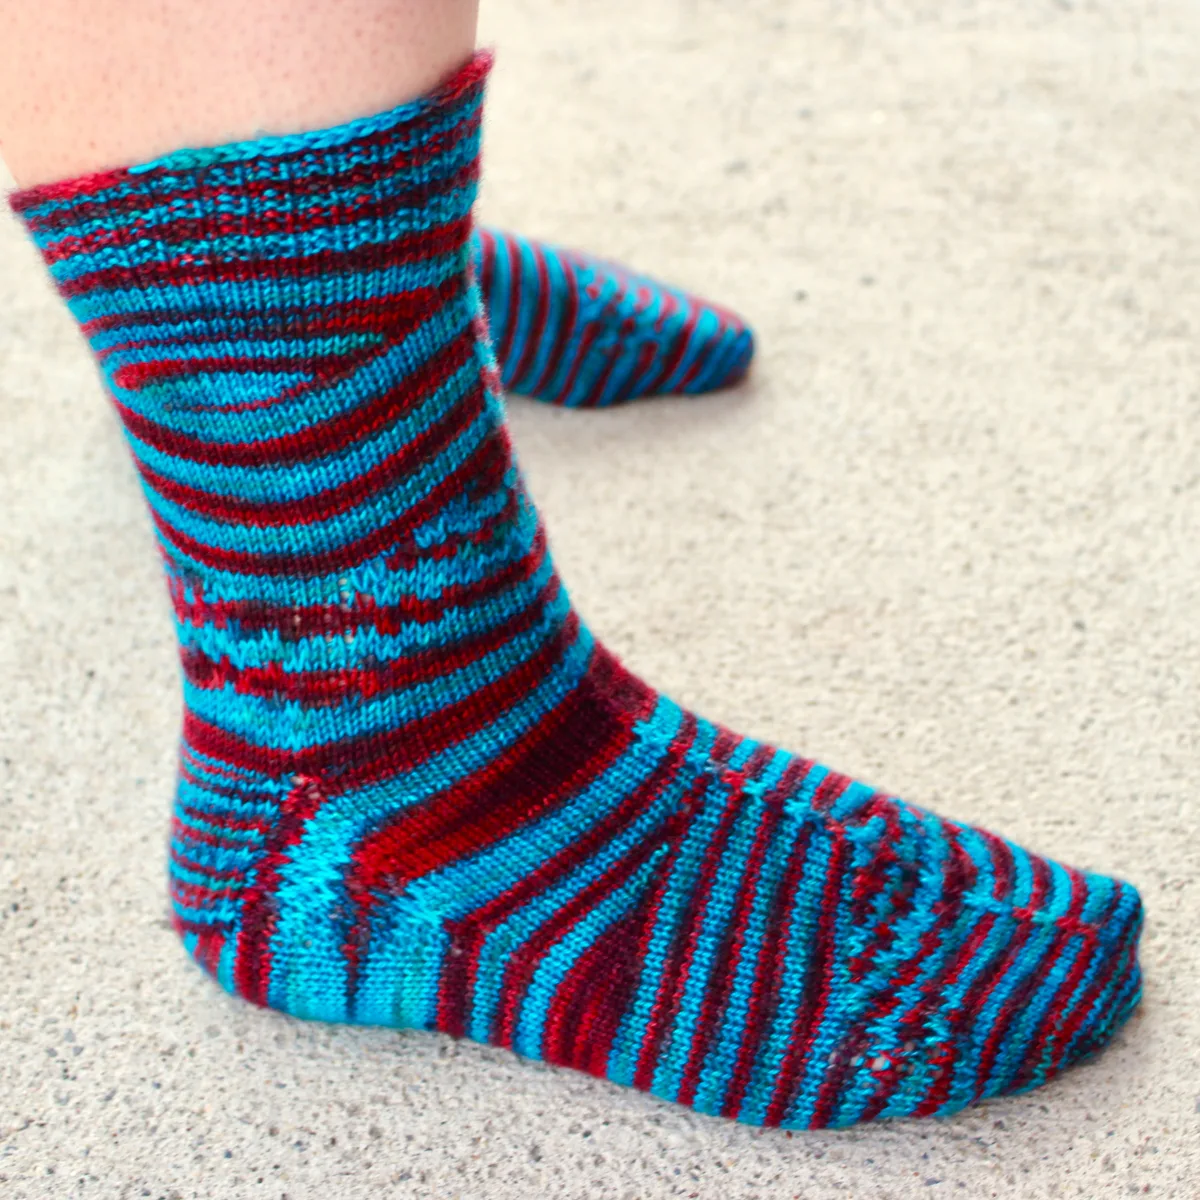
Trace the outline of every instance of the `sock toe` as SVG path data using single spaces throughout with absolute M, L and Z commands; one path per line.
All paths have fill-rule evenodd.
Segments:
M 1023 978 L 998 1012 L 982 1011 L 976 1029 L 977 1044 L 983 1049 L 973 1099 L 1029 1090 L 1060 1074 L 1069 1066 L 1093 1056 L 1106 1046 L 1137 1005 L 1142 990 L 1137 950 L 1143 919 L 1142 902 L 1136 890 L 1126 882 L 1046 863 L 1048 870 L 1065 873 L 1071 878 L 1076 910 L 1061 915 L 1049 907 L 1029 913 L 1014 909 L 1016 919 L 1036 926 L 1023 941 L 1025 962 Z
M 700 394 L 733 386 L 742 380 L 748 372 L 755 350 L 755 343 L 752 331 L 748 327 L 736 326 L 724 330 L 715 341 L 703 370 L 687 381 L 680 391 L 687 394 Z
M 1078 1005 L 1064 1013 L 1057 1045 L 1059 1069 L 1090 1058 L 1105 1048 L 1136 1009 L 1142 995 L 1142 978 L 1138 955 L 1138 947 L 1144 916 L 1141 898 L 1132 886 L 1120 881 L 1110 881 L 1119 893 L 1112 915 L 1098 928 L 1093 956 L 1096 963 L 1097 986 L 1093 995 L 1080 996 Z
M 846 835 L 855 845 L 855 864 L 847 882 L 846 969 L 829 1001 L 838 1014 L 838 1035 L 826 1045 L 826 1076 L 807 1102 L 789 1105 L 780 1123 L 788 1127 L 845 1126 L 876 1117 L 946 1115 L 982 1099 L 1033 1088 L 1101 1049 L 1135 1008 L 1141 989 L 1136 950 L 1143 917 L 1140 898 L 1132 885 L 1059 865 L 984 831 L 942 819 L 889 797 L 876 796 L 847 822 Z

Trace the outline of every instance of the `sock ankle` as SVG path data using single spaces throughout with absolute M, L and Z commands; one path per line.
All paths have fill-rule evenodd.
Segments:
M 183 662 L 185 718 L 169 865 L 176 924 L 195 959 L 232 992 L 299 1016 L 443 1030 L 592 1072 L 709 1113 L 796 1128 L 951 1111 L 981 1097 L 1036 1085 L 1105 1042 L 1138 1000 L 1139 897 L 1129 885 L 1061 866 L 691 714 L 629 673 L 595 640 L 568 600 L 510 450 L 495 370 L 467 263 L 486 58 L 479 56 L 436 94 L 392 112 L 319 133 L 172 155 L 149 165 L 20 193 L 13 199 L 99 359 L 139 470 L 163 554 Z

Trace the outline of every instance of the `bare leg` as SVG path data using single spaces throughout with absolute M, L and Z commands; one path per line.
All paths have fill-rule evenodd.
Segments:
M 20 185 L 27 186 L 145 160 L 184 146 L 206 146 L 268 133 L 296 132 L 337 123 L 393 106 L 425 92 L 468 56 L 475 44 L 477 0 L 124 0 L 12 0 L 0 6 L 0 152 Z

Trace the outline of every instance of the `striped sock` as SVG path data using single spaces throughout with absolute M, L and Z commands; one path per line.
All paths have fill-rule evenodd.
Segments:
M 1103 1043 L 1137 1003 L 1140 899 L 1129 885 L 1061 866 L 693 715 L 633 677 L 595 641 L 570 604 L 512 456 L 467 257 L 486 55 L 428 98 L 333 130 L 174 155 L 148 165 L 21 193 L 14 200 L 100 360 L 131 446 L 160 539 L 181 647 L 186 707 L 169 872 L 176 924 L 193 956 L 231 992 L 299 1016 L 445 1031 L 595 1073 L 715 1115 L 796 1128 L 852 1123 L 881 1115 L 946 1113 L 979 1098 L 1036 1085 Z
M 738 316 L 689 294 L 588 255 L 559 248 L 494 229 L 482 228 L 472 238 L 472 257 L 489 319 L 503 387 L 563 406 L 602 407 L 653 394 L 706 392 L 735 384 L 747 371 L 754 349 L 752 333 Z

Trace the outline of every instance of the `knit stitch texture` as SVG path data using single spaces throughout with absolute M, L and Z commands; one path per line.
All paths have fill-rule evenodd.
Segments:
M 792 1129 L 952 1111 L 978 1098 L 1035 1086 L 1105 1042 L 1138 1001 L 1139 898 L 1130 885 L 1056 864 L 692 714 L 632 676 L 596 641 L 569 602 L 511 453 L 495 369 L 468 266 L 486 56 L 478 56 L 432 96 L 332 131 L 176 154 L 147 165 L 20 193 L 13 199 L 99 360 L 138 467 L 163 554 L 182 658 L 186 706 L 169 867 L 175 922 L 191 955 L 233 993 L 298 1016 L 445 1031 L 594 1073 L 713 1114 Z
M 753 336 L 739 316 L 684 291 L 587 254 L 485 227 L 473 237 L 472 256 L 488 316 L 502 383 L 506 389 L 567 407 L 605 407 L 652 394 L 706 392 L 735 384 L 746 373 L 754 350 Z

